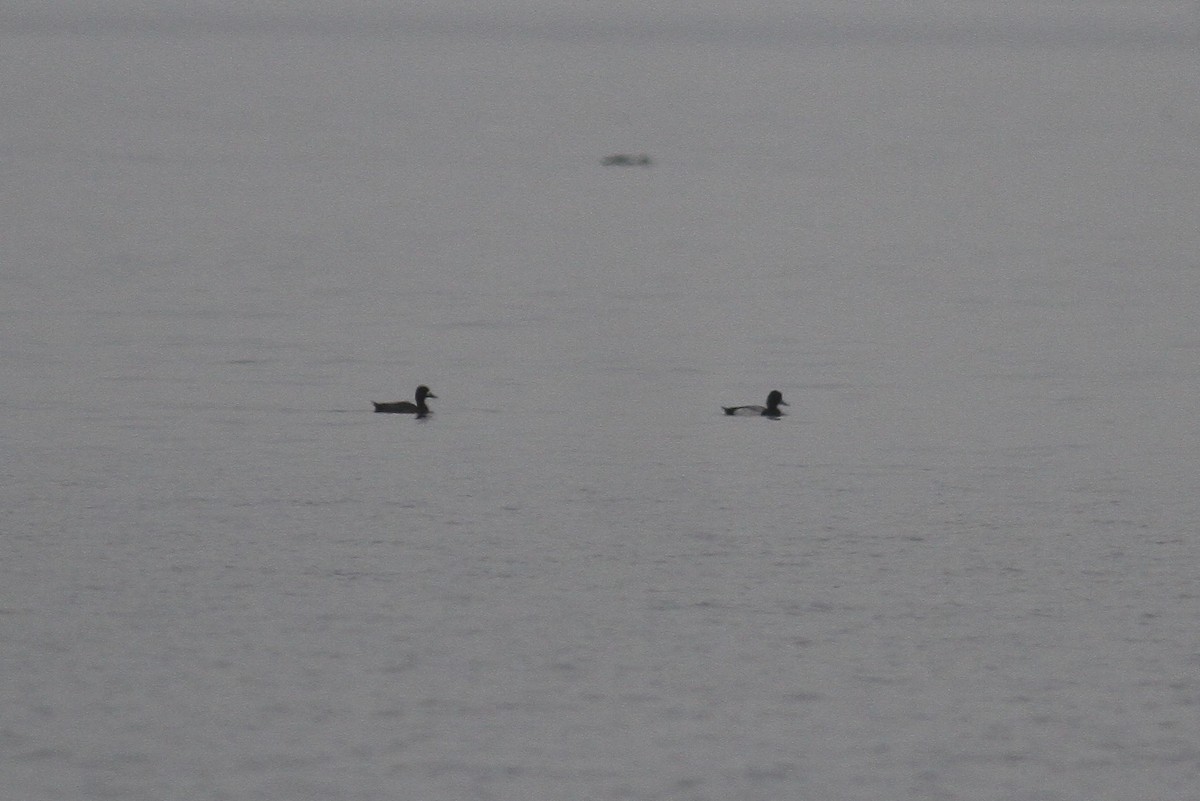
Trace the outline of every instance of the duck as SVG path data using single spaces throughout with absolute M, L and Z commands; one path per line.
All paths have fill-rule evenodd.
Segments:
M 600 161 L 603 166 L 643 166 L 647 167 L 651 165 L 652 161 L 649 155 L 643 153 L 637 155 L 621 153 L 607 156 Z
M 426 385 L 422 385 L 417 388 L 415 395 L 415 403 L 406 401 L 392 402 L 373 402 L 375 413 L 383 413 L 415 414 L 422 417 L 432 412 L 426 404 L 426 399 L 437 398 Z
M 767 397 L 767 406 L 749 405 L 730 407 L 722 407 L 726 415 L 747 416 L 765 416 L 775 418 L 781 417 L 784 413 L 778 408 L 782 406 L 788 406 L 779 390 L 772 390 Z

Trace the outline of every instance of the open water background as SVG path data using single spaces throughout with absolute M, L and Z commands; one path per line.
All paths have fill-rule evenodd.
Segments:
M 0 12 L 0 705 L 0 795 L 20 800 L 456 799 L 1178 801 L 1200 786 L 1200 124 L 1194 3 L 662 4 L 522 3 L 479 11 L 457 4 L 21 4 Z M 371 414 L 370 400 L 406 399 L 420 382 L 439 395 L 428 420 Z M 723 417 L 720 404 L 759 403 L 776 387 L 792 404 L 782 421 Z M 647 152 L 650 168 L 600 167 L 606 154 Z

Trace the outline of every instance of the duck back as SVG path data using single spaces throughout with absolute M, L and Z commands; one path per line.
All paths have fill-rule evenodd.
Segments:
M 748 406 L 727 407 L 723 407 L 725 414 L 735 416 L 759 416 L 766 412 L 765 407 L 756 405 L 746 405 Z
M 414 403 L 405 401 L 399 402 L 373 402 L 375 413 L 417 413 L 421 410 Z

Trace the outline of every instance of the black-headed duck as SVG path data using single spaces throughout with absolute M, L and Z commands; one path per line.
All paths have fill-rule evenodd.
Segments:
M 778 407 L 790 405 L 783 401 L 782 392 L 774 390 L 769 393 L 766 406 L 752 405 L 729 407 L 722 407 L 727 415 L 746 416 L 765 416 L 777 418 L 784 414 Z
M 420 417 L 432 413 L 426 404 L 426 398 L 438 398 L 424 384 L 417 388 L 415 395 L 415 403 L 405 401 L 380 403 L 373 402 L 375 413 L 416 414 Z

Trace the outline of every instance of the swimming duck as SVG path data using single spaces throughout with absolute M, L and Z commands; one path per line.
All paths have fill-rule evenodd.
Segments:
M 381 403 L 373 402 L 375 412 L 382 413 L 416 414 L 420 416 L 424 416 L 432 412 L 426 405 L 426 398 L 438 398 L 424 384 L 417 388 L 415 395 L 416 404 L 406 401 Z
M 650 157 L 646 154 L 635 155 L 621 153 L 623 154 L 615 154 L 604 157 L 601 161 L 602 166 L 650 166 L 652 162 Z
M 748 416 L 765 416 L 777 418 L 784 414 L 778 407 L 790 405 L 783 400 L 782 392 L 774 390 L 769 393 L 766 406 L 752 405 L 729 407 L 722 407 L 727 415 Z

